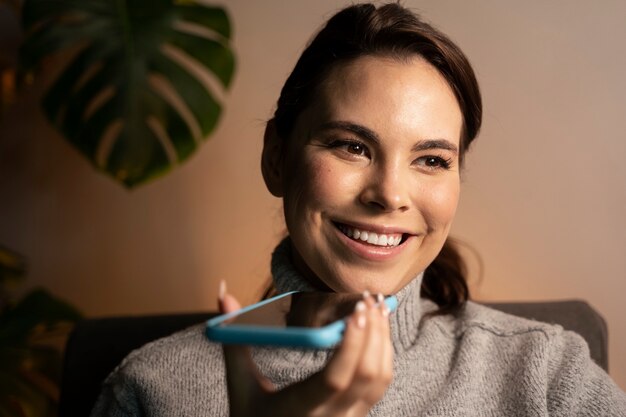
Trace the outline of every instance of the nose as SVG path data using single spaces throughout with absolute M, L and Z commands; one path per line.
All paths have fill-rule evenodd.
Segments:
M 387 162 L 375 167 L 370 171 L 366 184 L 361 192 L 360 199 L 361 203 L 366 205 L 371 208 L 384 212 L 391 212 L 398 211 L 403 212 L 409 209 L 410 205 L 410 192 L 411 186 L 408 172 L 404 172 L 399 163 Z

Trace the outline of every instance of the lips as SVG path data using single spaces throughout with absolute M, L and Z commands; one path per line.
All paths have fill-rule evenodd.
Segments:
M 345 235 L 353 240 L 379 247 L 395 247 L 399 245 L 403 242 L 404 233 L 381 233 L 363 228 L 359 228 L 339 223 L 335 223 L 336 227 Z

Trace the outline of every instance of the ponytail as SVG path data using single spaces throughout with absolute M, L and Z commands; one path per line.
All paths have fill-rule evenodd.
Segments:
M 423 279 L 420 296 L 424 298 L 430 299 L 438 305 L 440 309 L 434 314 L 445 314 L 453 312 L 462 306 L 470 298 L 469 289 L 467 283 L 467 266 L 464 260 L 460 254 L 453 239 L 447 238 L 442 249 L 433 262 L 426 268 Z

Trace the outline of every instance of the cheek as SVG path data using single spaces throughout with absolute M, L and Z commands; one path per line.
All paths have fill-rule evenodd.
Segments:
M 431 184 L 428 188 L 423 189 L 421 206 L 427 223 L 431 230 L 446 231 L 450 228 L 455 215 L 458 204 L 460 191 L 460 181 L 452 178 L 437 184 Z
M 321 204 L 333 200 L 336 194 L 338 186 L 332 180 L 337 174 L 329 164 L 325 164 L 321 158 L 311 158 L 303 163 L 302 168 L 306 176 L 301 182 L 303 189 L 307 190 L 307 196 L 312 204 Z
M 289 192 L 284 195 L 285 201 L 294 211 L 312 210 L 323 211 L 339 207 L 346 203 L 354 193 L 354 188 L 358 187 L 358 181 L 354 173 L 342 168 L 341 164 L 334 164 L 326 158 L 313 156 L 303 158 L 294 165 L 289 178 Z

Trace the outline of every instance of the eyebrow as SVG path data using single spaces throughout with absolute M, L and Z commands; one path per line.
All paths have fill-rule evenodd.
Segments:
M 373 131 L 365 126 L 345 121 L 331 121 L 322 124 L 318 130 L 322 131 L 327 130 L 337 129 L 349 131 L 372 142 L 379 144 L 381 141 L 379 136 Z M 453 152 L 454 154 L 458 154 L 458 149 L 456 145 L 449 141 L 444 139 L 425 139 L 417 141 L 412 148 L 412 152 L 435 149 L 441 149 Z

